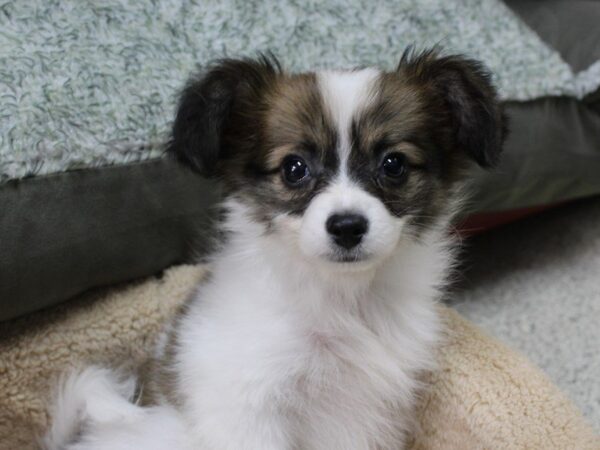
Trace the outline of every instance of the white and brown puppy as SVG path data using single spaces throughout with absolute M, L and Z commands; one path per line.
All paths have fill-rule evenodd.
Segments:
M 504 120 L 487 72 L 477 62 L 458 56 L 439 56 L 432 51 L 419 54 L 406 53 L 394 72 L 373 69 L 287 74 L 273 58 L 221 61 L 186 87 L 179 105 L 170 150 L 200 173 L 220 178 L 226 195 L 225 242 L 214 257 L 210 279 L 202 284 L 160 342 L 158 365 L 144 389 L 154 397 L 154 407 L 131 405 L 134 382 L 120 382 L 107 370 L 91 368 L 68 379 L 62 392 L 55 425 L 46 441 L 50 448 L 90 449 L 169 448 L 221 450 L 400 449 L 409 431 L 421 373 L 433 367 L 433 350 L 440 329 L 435 307 L 452 261 L 452 241 L 446 230 L 456 211 L 468 168 L 472 162 L 490 167 L 500 155 Z

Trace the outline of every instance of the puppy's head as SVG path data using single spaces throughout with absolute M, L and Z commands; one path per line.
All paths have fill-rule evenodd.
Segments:
M 199 78 L 191 81 L 183 92 L 175 122 L 170 150 L 181 160 L 202 174 L 221 178 L 227 194 L 244 204 L 253 221 L 264 225 L 264 232 L 310 259 L 341 267 L 359 266 L 382 260 L 394 250 L 402 236 L 415 236 L 436 222 L 436 218 L 449 212 L 447 206 L 471 161 L 487 168 L 497 162 L 503 138 L 503 117 L 489 76 L 479 63 L 459 56 L 438 56 L 434 50 L 416 55 L 407 51 L 395 71 L 387 72 L 371 69 L 294 74 L 286 73 L 272 57 L 220 61 Z

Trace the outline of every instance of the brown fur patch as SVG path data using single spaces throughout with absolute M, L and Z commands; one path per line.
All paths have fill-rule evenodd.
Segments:
M 177 331 L 180 327 L 181 322 L 187 313 L 188 303 L 193 298 L 189 298 L 187 302 L 179 306 L 171 322 L 171 326 L 167 331 L 167 341 L 161 355 L 155 355 L 141 367 L 139 374 L 140 384 L 140 390 L 139 401 L 142 406 L 149 406 L 158 404 L 162 398 L 166 399 L 171 405 L 180 406 L 184 403 L 180 393 L 177 388 L 178 380 L 177 376 L 178 372 L 175 366 L 176 357 L 178 349 L 178 336 Z
M 268 224 L 274 215 L 283 212 L 302 213 L 312 198 L 335 172 L 339 164 L 336 151 L 337 136 L 322 100 L 315 75 L 311 73 L 296 75 L 282 73 L 261 91 L 254 91 L 258 98 L 246 104 L 261 105 L 249 111 L 239 111 L 234 118 L 242 120 L 254 114 L 252 133 L 248 132 L 245 142 L 252 142 L 252 148 L 242 152 L 241 145 L 237 145 L 236 160 L 223 166 L 223 177 L 231 189 L 255 206 L 255 218 Z M 284 183 L 281 176 L 281 163 L 287 155 L 297 155 L 304 159 L 308 165 L 312 178 L 304 187 L 292 188 Z M 248 126 L 244 124 L 237 128 Z
M 268 99 L 269 108 L 264 125 L 264 143 L 267 151 L 272 152 L 276 149 L 287 148 L 304 156 L 311 157 L 324 164 L 329 153 L 335 153 L 337 140 L 335 131 L 331 125 L 331 119 L 324 105 L 314 73 L 296 75 L 289 75 L 281 77 L 276 84 L 275 88 L 269 92 Z
M 356 136 L 357 150 L 376 152 L 381 143 L 388 146 L 411 142 L 415 135 L 422 127 L 427 118 L 424 106 L 425 101 L 422 89 L 404 80 L 395 73 L 385 73 L 380 76 L 377 89 L 377 94 L 370 106 L 362 113 L 356 123 Z

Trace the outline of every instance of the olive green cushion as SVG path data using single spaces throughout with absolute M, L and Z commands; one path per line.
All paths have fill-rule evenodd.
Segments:
M 510 131 L 499 166 L 491 172 L 478 172 L 473 189 L 474 195 L 471 211 L 476 212 L 494 212 L 554 204 L 568 200 L 600 194 L 600 111 L 592 105 L 566 98 L 547 98 L 530 102 L 510 102 L 505 105 L 508 118 Z
M 91 288 L 157 273 L 166 267 L 190 258 L 192 250 L 202 254 L 206 244 L 208 215 L 217 193 L 214 185 L 196 176 L 166 158 L 142 163 L 77 171 L 10 182 L 0 187 L 0 321 L 54 304 Z
M 551 47 L 559 52 L 561 56 L 571 67 L 575 73 L 586 69 L 594 63 L 600 60 L 600 3 L 596 0 L 545 0 L 541 2 L 537 0 L 505 0 L 506 4 L 517 13 L 526 24 L 537 33 L 542 40 Z

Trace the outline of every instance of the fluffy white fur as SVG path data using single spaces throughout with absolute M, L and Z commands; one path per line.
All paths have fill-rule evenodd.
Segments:
M 412 421 L 411 411 L 419 388 L 419 374 L 433 367 L 432 348 L 438 338 L 439 325 L 435 305 L 452 259 L 445 227 L 448 214 L 417 240 L 405 230 L 405 220 L 392 216 L 381 202 L 341 175 L 327 189 L 316 196 L 302 216 L 279 215 L 268 231 L 263 223 L 254 220 L 252 206 L 233 196 L 227 202 L 228 215 L 223 226 L 230 233 L 227 242 L 214 258 L 211 278 L 201 286 L 175 330 L 178 346 L 174 363 L 176 395 L 181 399 L 177 407 L 166 405 L 143 409 L 131 403 L 132 385 L 118 381 L 110 372 L 96 367 L 79 373 L 65 383 L 54 413 L 55 423 L 46 441 L 48 449 L 143 449 L 272 450 L 312 449 L 317 450 L 400 449 Z M 370 227 L 361 246 L 365 259 L 357 263 L 332 263 L 331 244 L 323 224 L 330 215 L 340 210 L 357 212 L 368 218 Z M 356 92 L 368 92 L 372 72 L 355 72 L 338 79 L 330 73 L 322 84 L 360 85 Z M 339 96 L 330 105 L 360 106 L 356 98 L 340 100 Z M 80 423 L 81 438 L 69 443 L 76 433 L 73 423 Z
M 41 443 L 42 447 L 48 449 L 93 450 L 131 450 L 135 449 L 156 450 L 170 449 L 175 450 L 191 449 L 186 430 L 178 412 L 168 405 L 146 408 L 142 408 L 133 403 L 137 380 L 116 373 L 105 368 L 92 366 L 81 370 L 75 370 L 60 380 L 53 411 L 53 425 Z
M 432 367 L 431 348 L 437 337 L 438 325 L 434 305 L 443 276 L 447 250 L 439 235 L 431 234 L 418 243 L 408 239 L 398 242 L 395 253 L 379 266 L 344 271 L 308 258 L 299 258 L 296 250 L 281 246 L 276 237 L 263 235 L 259 226 L 248 226 L 249 217 L 243 206 L 232 200 L 229 227 L 237 230 L 231 242 L 216 261 L 211 281 L 200 290 L 180 328 L 181 349 L 177 363 L 180 375 L 178 390 L 187 397 L 184 415 L 195 418 L 191 433 L 202 449 L 351 449 L 400 448 L 403 433 L 408 426 L 419 372 Z
M 340 140 L 338 150 L 342 162 L 341 167 L 341 175 L 346 176 L 347 163 L 351 147 L 350 136 L 348 132 L 352 119 L 357 111 L 368 106 L 375 92 L 373 88 L 376 80 L 381 72 L 373 67 L 360 70 L 352 71 L 323 71 L 318 74 L 318 80 L 323 97 L 337 128 Z

